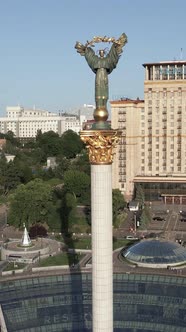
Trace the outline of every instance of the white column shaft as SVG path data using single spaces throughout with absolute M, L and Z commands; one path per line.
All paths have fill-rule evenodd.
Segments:
M 91 165 L 91 191 L 92 235 L 92 285 L 93 307 L 93 332 L 113 332 L 113 280 L 112 239 L 112 188 L 111 165 Z

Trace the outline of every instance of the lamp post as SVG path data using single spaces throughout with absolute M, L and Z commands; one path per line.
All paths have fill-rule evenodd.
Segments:
M 136 236 L 136 212 L 134 212 L 134 232 Z

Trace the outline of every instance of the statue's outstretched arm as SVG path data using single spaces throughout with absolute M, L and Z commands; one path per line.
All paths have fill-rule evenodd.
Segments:
M 127 42 L 127 37 L 125 33 L 121 33 L 123 34 L 115 41 L 114 41 L 113 45 L 114 44 L 116 50 L 118 55 L 120 55 L 122 53 L 122 49 L 123 47 Z
M 75 46 L 75 50 L 76 48 L 78 53 L 80 53 L 83 57 L 85 54 L 86 46 L 80 43 L 81 42 L 76 42 Z

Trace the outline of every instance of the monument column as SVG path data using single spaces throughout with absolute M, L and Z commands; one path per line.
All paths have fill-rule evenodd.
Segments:
M 113 331 L 113 282 L 112 237 L 112 188 L 111 169 L 111 165 L 91 165 L 91 196 L 92 202 L 91 206 L 93 223 L 92 224 L 92 279 L 93 313 L 93 331 Z
M 118 40 L 112 37 L 94 37 L 92 41 L 88 42 L 84 45 L 79 42 L 76 43 L 75 47 L 78 53 L 84 56 L 89 66 L 95 74 L 95 100 L 96 108 L 94 112 L 94 118 L 95 122 L 91 130 L 85 130 L 80 132 L 80 137 L 84 142 L 88 150 L 91 167 L 91 216 L 92 238 L 92 310 L 93 316 L 92 320 L 93 328 L 93 332 L 113 332 L 113 271 L 112 228 L 112 176 L 111 171 L 113 156 L 113 150 L 122 131 L 112 129 L 107 121 L 108 117 L 107 102 L 109 96 L 108 81 L 108 76 L 116 66 L 119 60 L 123 47 L 127 41 L 127 36 L 123 33 Z M 110 50 L 107 55 L 105 49 L 99 49 L 99 56 L 97 56 L 92 48 L 94 43 L 104 42 L 113 43 Z
M 81 138 L 86 144 L 89 151 L 89 158 L 91 165 L 91 194 L 92 246 L 92 280 L 93 332 L 113 332 L 113 272 L 112 221 L 112 170 L 113 148 L 117 142 L 120 132 L 116 130 L 87 130 L 80 133 Z

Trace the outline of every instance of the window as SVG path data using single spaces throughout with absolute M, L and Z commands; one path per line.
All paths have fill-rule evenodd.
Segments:
M 163 90 L 163 97 L 166 98 L 167 94 L 167 89 L 165 87 Z
M 182 79 L 182 66 L 178 65 L 177 66 L 176 72 L 177 76 L 177 79 Z M 180 87 L 179 89 L 181 89 Z
M 180 105 L 178 108 L 178 113 L 180 114 L 182 111 L 182 107 Z
M 159 159 L 156 159 L 156 164 L 159 164 Z
M 159 130 L 156 130 L 156 134 L 159 134 Z
M 175 79 L 175 67 L 173 66 L 169 66 L 169 79 Z
M 171 130 L 170 133 L 173 134 L 174 134 L 174 130 Z
M 160 67 L 159 66 L 155 66 L 155 80 L 159 80 L 160 78 Z M 156 93 L 159 94 L 159 92 Z M 158 98 L 158 97 L 157 96 L 157 98 Z
M 159 152 L 156 152 L 156 156 L 159 156 Z
M 159 142 L 159 137 L 156 137 L 156 142 Z
M 178 88 L 178 96 L 181 97 L 182 93 L 182 89 L 180 88 Z

